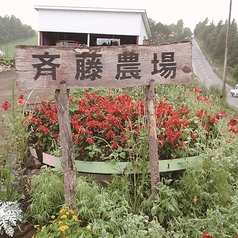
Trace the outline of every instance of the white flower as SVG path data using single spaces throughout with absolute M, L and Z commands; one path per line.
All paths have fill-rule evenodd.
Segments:
M 13 237 L 14 232 L 14 228 L 12 227 L 16 226 L 16 225 L 18 221 L 22 221 L 22 211 L 20 208 L 18 203 L 16 202 L 4 202 L 0 201 L 0 231 L 5 231 L 5 233 L 9 236 Z

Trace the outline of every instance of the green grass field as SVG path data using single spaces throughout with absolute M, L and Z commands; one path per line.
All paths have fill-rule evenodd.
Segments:
M 36 35 L 35 37 L 27 39 L 28 40 L 23 40 L 7 43 L 9 44 L 0 44 L 0 50 L 4 52 L 5 52 L 6 56 L 12 58 L 14 58 L 15 46 L 18 45 L 38 45 L 38 36 Z

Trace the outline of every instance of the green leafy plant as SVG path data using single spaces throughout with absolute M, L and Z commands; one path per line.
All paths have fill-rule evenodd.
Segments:
M 45 224 L 49 220 L 51 215 L 57 212 L 58 208 L 64 204 L 64 191 L 63 174 L 62 170 L 58 169 L 53 169 L 46 167 L 48 166 L 43 166 L 39 175 L 36 175 L 31 178 L 29 193 L 31 197 L 31 202 L 29 208 L 29 216 L 36 220 L 40 224 Z
M 0 232 L 3 236 L 4 231 L 7 235 L 13 237 L 14 233 L 14 228 L 17 224 L 17 223 L 22 221 L 22 211 L 20 208 L 18 203 L 16 202 L 9 202 L 11 201 L 4 202 L 0 201 Z
M 225 237 L 236 237 L 237 231 L 235 224 L 237 223 L 237 183 L 238 179 L 237 172 L 238 164 L 236 155 L 238 150 L 237 145 L 237 137 L 232 141 L 227 142 L 229 137 L 229 132 L 224 138 L 224 140 L 214 140 L 212 148 L 207 148 L 201 156 L 201 160 L 195 164 L 191 164 L 181 176 L 171 185 L 177 192 L 176 199 L 178 202 L 181 213 L 179 216 L 170 218 L 167 223 L 168 227 L 168 234 L 172 237 Z
M 210 156 L 207 155 L 203 157 L 201 157 L 201 161 L 186 170 L 183 176 L 180 180 L 177 180 L 177 188 L 181 190 L 181 195 L 180 200 L 183 201 L 183 213 L 190 213 L 196 216 L 203 216 L 207 209 L 211 209 L 217 204 L 226 204 L 231 196 L 233 196 L 235 192 L 233 185 L 234 181 L 236 180 L 230 170 L 231 165 L 231 161 L 224 158 L 217 159 L 210 154 Z
M 83 177 L 78 177 L 75 192 L 75 202 L 79 213 L 83 220 L 85 220 L 94 219 L 99 211 L 98 209 L 99 209 L 101 202 L 100 198 L 101 194 L 102 188 L 99 184 L 92 180 L 89 181 L 87 178 Z
M 171 237 L 179 238 L 186 237 L 210 238 L 217 237 L 232 237 L 236 238 L 238 233 L 237 225 L 237 220 L 238 196 L 231 196 L 228 204 L 224 206 L 216 205 L 212 209 L 208 209 L 205 213 L 203 217 L 197 218 L 198 217 L 190 218 L 184 216 L 182 217 L 174 217 L 170 220 L 168 224 L 169 226 L 167 234 Z
M 163 238 L 204 237 L 226 234 L 228 237 L 236 233 L 236 227 L 232 225 L 236 222 L 236 212 L 237 200 L 235 194 L 237 189 L 236 185 L 237 179 L 237 167 L 236 156 L 222 159 L 222 153 L 229 156 L 229 149 L 230 143 L 228 148 L 217 150 L 209 150 L 210 157 L 214 158 L 216 165 L 212 165 L 211 158 L 207 158 L 207 161 L 201 160 L 201 164 L 194 165 L 189 168 L 187 173 L 181 173 L 177 179 L 171 175 L 174 179 L 162 179 L 158 187 L 159 192 L 158 196 L 150 196 L 145 181 L 140 181 L 141 177 L 137 177 L 137 193 L 144 192 L 136 199 L 137 209 L 133 209 L 133 180 L 127 176 L 115 176 L 113 180 L 107 183 L 105 188 L 90 178 L 78 177 L 75 196 L 77 215 L 83 222 L 76 225 L 83 227 L 83 232 L 87 232 L 84 229 L 92 228 L 94 237 L 129 237 L 137 235 L 137 237 L 159 237 Z M 47 181 L 41 180 L 48 185 L 51 180 L 63 180 L 62 175 L 54 176 L 60 171 L 47 168 L 43 168 L 43 172 L 50 170 L 50 172 L 46 173 L 48 177 Z M 44 237 L 41 232 L 50 232 L 49 215 L 45 218 L 38 229 L 40 237 Z M 55 212 L 45 207 L 49 214 L 57 214 L 63 203 L 58 206 L 50 204 L 51 207 L 57 208 Z M 54 228 L 53 237 L 61 233 L 57 224 Z M 44 194 L 52 193 L 52 188 L 44 191 Z M 200 201 L 202 194 L 207 194 L 204 201 Z M 218 229 L 222 221 L 224 228 Z M 213 182 L 209 182 L 208 177 L 204 176 L 209 176 Z M 194 194 L 194 189 L 200 189 Z M 192 170 L 199 171 L 192 174 Z M 65 227 L 65 232 L 70 228 Z M 46 202 L 52 201 L 52 197 Z M 209 195 L 206 191 L 211 191 Z M 217 193 L 221 193 L 219 198 Z M 221 161 L 217 162 L 218 157 Z M 201 172 L 204 169 L 206 173 Z M 37 194 L 41 200 L 40 194 Z M 40 193 L 44 190 L 40 189 Z M 220 171 L 222 178 L 220 178 Z
M 159 194 L 156 196 L 151 196 L 146 200 L 143 201 L 141 206 L 142 212 L 143 210 L 145 214 L 151 214 L 152 217 L 157 217 L 158 221 L 165 227 L 169 220 L 180 215 L 181 215 L 181 213 L 177 197 L 179 192 L 174 189 L 169 184 L 173 181 L 171 180 L 162 179 L 164 180 L 158 184 L 158 188 Z
M 26 103 L 22 94 L 16 99 L 15 92 L 15 88 L 14 84 L 15 82 L 13 79 L 12 92 L 12 96 L 11 101 L 5 101 L 2 105 L 1 109 L 1 113 L 2 119 L 0 125 L 1 132 L 0 141 L 0 177 L 1 181 L 0 186 L 1 193 L 0 194 L 0 201 L 15 201 L 19 202 L 21 207 L 23 211 L 27 210 L 29 197 L 27 193 L 28 182 L 26 178 L 25 171 L 25 161 L 28 153 L 27 142 L 28 135 L 27 128 L 27 123 L 26 118 L 24 114 L 24 110 Z
M 92 229 L 96 237 L 144 237 L 164 237 L 165 231 L 156 219 L 151 221 L 149 217 L 144 214 L 137 214 L 133 213 L 130 207 L 125 195 L 124 190 L 122 191 L 116 189 L 104 188 L 100 185 L 92 181 L 82 177 L 79 177 L 77 181 L 77 186 L 75 195 L 77 210 L 80 215 L 81 219 L 85 221 Z
M 13 66 L 14 64 L 14 59 L 9 57 L 3 56 L 1 57 L 0 58 L 0 65 L 8 65 Z
M 131 237 L 137 237 L 141 238 L 145 237 L 154 238 L 170 238 L 166 234 L 165 230 L 159 223 L 156 219 L 152 220 L 147 216 L 143 214 L 128 213 L 122 216 L 118 217 L 118 219 L 113 219 L 113 217 L 108 220 L 96 219 L 90 224 L 97 237 L 109 237 L 107 238 L 120 237 L 124 238 Z
M 24 110 L 27 104 L 24 98 L 24 95 L 20 95 L 16 99 L 15 93 L 15 89 L 14 85 L 15 81 L 13 81 L 12 92 L 12 98 L 11 102 L 6 101 L 1 105 L 2 111 L 1 131 L 0 144 L 0 163 L 3 163 L 5 161 L 10 161 L 14 164 L 15 163 L 19 164 L 22 168 L 26 167 L 24 165 L 28 150 L 27 145 L 27 141 L 29 136 L 27 119 L 25 116 Z
M 0 200 L 3 201 L 23 201 L 25 198 L 25 189 L 27 189 L 28 185 L 27 177 L 28 176 L 24 175 L 24 170 L 21 169 L 20 165 L 17 164 L 13 165 L 11 163 L 7 163 L 4 165 L 0 166 L 0 178 L 2 182 L 0 184 L 0 192 L 1 190 L 0 196 Z
M 206 216 L 203 218 L 194 219 L 194 225 L 196 229 L 201 230 L 207 231 L 215 237 L 237 237 L 238 233 L 237 221 L 238 203 L 238 196 L 233 196 L 229 198 L 229 203 L 228 205 L 224 207 L 220 206 L 216 206 L 212 209 L 208 209 L 206 213 Z

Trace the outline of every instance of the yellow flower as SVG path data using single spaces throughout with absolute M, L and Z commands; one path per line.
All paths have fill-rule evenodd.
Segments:
M 64 219 L 68 218 L 67 217 L 67 215 L 63 215 L 59 218 Z
M 38 228 L 40 226 L 38 225 L 34 225 L 34 228 Z
M 41 231 L 43 232 L 45 230 L 46 226 L 44 226 L 46 225 L 42 226 Z
M 74 221 L 77 221 L 75 222 L 79 221 L 76 215 L 73 215 L 72 217 Z
M 63 232 L 69 228 L 67 225 L 63 225 L 65 226 L 60 226 L 58 229 L 58 230 Z
M 69 212 L 69 213 L 74 214 L 74 211 L 70 209 Z
M 52 215 L 51 218 L 54 219 L 55 219 L 55 215 Z
M 65 211 L 66 210 L 62 208 L 60 211 L 60 213 L 64 213 Z
M 196 203 L 198 199 L 197 199 L 196 195 L 193 199 L 193 202 Z

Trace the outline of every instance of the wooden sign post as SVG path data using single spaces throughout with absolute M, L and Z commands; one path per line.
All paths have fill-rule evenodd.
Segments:
M 156 130 L 156 122 L 153 93 L 155 84 L 180 84 L 190 82 L 192 74 L 192 59 L 191 52 L 192 46 L 191 42 L 180 43 L 165 45 L 152 45 L 144 46 L 132 45 L 89 47 L 67 47 L 27 46 L 17 46 L 15 50 L 15 60 L 17 76 L 17 86 L 19 90 L 26 90 L 50 88 L 56 90 L 56 97 L 60 129 L 60 137 L 62 145 L 63 159 L 63 167 L 65 174 L 65 194 L 66 202 L 71 203 L 73 192 L 75 186 L 76 174 L 72 138 L 70 139 L 71 134 L 68 110 L 68 103 L 67 90 L 71 88 L 123 88 L 141 86 L 147 86 L 147 109 L 149 133 L 149 150 L 151 174 L 151 185 L 153 194 L 156 193 L 155 187 L 159 181 L 158 160 L 158 148 Z
M 156 186 L 160 180 L 160 174 L 158 168 L 159 159 L 158 152 L 158 144 L 156 126 L 156 120 L 155 99 L 155 95 L 154 90 L 155 92 L 154 84 L 154 80 L 151 80 L 151 81 L 150 85 L 146 86 L 146 101 L 147 119 L 148 123 L 149 151 L 150 164 L 151 182 L 151 190 L 153 195 L 157 195 L 157 190 Z
M 67 88 L 66 82 L 62 81 L 59 89 L 55 90 L 55 98 L 57 106 L 57 110 L 59 125 L 62 153 L 62 167 L 64 171 L 64 182 L 65 200 L 68 205 L 75 210 L 75 206 L 72 195 L 74 194 L 76 183 L 76 176 L 77 170 L 76 172 L 75 158 L 74 147 L 72 137 L 70 121 L 69 108 L 69 91 Z

